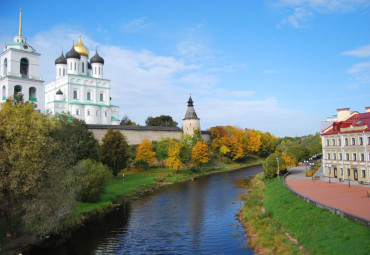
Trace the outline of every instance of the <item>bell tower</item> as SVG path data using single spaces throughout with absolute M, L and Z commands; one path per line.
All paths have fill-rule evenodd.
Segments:
M 195 113 L 193 101 L 190 94 L 190 96 L 188 102 L 188 107 L 187 111 L 183 120 L 183 125 L 182 130 L 183 128 L 183 133 L 186 134 L 193 135 L 194 131 L 194 130 L 198 129 L 200 132 L 200 120 L 197 116 L 196 111 Z
M 43 82 L 39 74 L 39 58 L 40 54 L 31 46 L 27 43 L 27 39 L 22 34 L 22 11 L 20 8 L 19 19 L 19 26 L 18 35 L 15 36 L 13 42 L 5 45 L 4 50 L 0 55 L 0 90 L 1 88 L 0 102 L 4 102 L 8 98 L 22 93 L 24 101 L 29 101 L 35 103 L 37 109 L 43 111 L 44 99 Z

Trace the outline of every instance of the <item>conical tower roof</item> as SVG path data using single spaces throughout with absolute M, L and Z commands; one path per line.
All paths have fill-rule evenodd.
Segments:
M 199 120 L 199 118 L 198 118 L 194 108 L 193 101 L 191 97 L 190 95 L 190 97 L 187 103 L 188 103 L 188 108 L 186 113 L 185 116 L 184 120 L 187 119 L 195 119 Z

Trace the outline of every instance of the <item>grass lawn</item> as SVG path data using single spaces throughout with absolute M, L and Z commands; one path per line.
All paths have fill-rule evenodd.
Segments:
M 281 179 L 274 179 L 272 180 L 266 180 L 266 188 L 264 196 L 264 206 L 266 210 L 266 214 L 270 215 L 275 219 L 294 237 L 312 254 L 369 254 L 370 248 L 370 229 L 324 210 L 309 204 L 288 191 L 284 186 Z

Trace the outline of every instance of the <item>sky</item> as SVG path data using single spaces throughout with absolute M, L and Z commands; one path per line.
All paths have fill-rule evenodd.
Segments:
M 370 0 L 227 0 L 209 0 L 145 1 L 141 0 L 101 1 L 64 1 L 59 4 L 53 4 L 49 1 L 14 1 L 3 1 L 0 10 L 0 44 L 11 43 L 14 36 L 18 34 L 19 8 L 22 7 L 23 35 L 27 37 L 27 42 L 40 53 L 40 72 L 45 84 L 55 79 L 55 59 L 60 56 L 62 49 L 67 53 L 81 34 L 84 45 L 89 49 L 91 58 L 97 49 L 105 61 L 103 77 L 111 80 L 111 90 L 112 104 L 120 106 L 120 119 L 124 115 L 143 126 L 148 116 L 171 115 L 180 127 L 185 114 L 190 93 L 203 130 L 219 125 L 230 125 L 269 132 L 277 136 L 301 136 L 320 132 L 320 122 L 335 114 L 338 108 L 349 108 L 353 111 L 365 112 L 365 107 L 370 106 Z

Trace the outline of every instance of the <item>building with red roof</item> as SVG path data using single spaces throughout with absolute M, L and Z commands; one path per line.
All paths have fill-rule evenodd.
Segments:
M 337 109 L 337 121 L 335 121 L 321 132 L 323 156 L 323 172 L 325 176 L 329 176 L 333 178 L 337 178 L 342 181 L 346 180 L 350 181 L 353 180 L 362 183 L 370 183 L 370 171 L 369 167 L 370 155 L 370 107 L 365 107 L 365 113 L 360 113 L 356 111 L 351 112 L 349 108 Z

